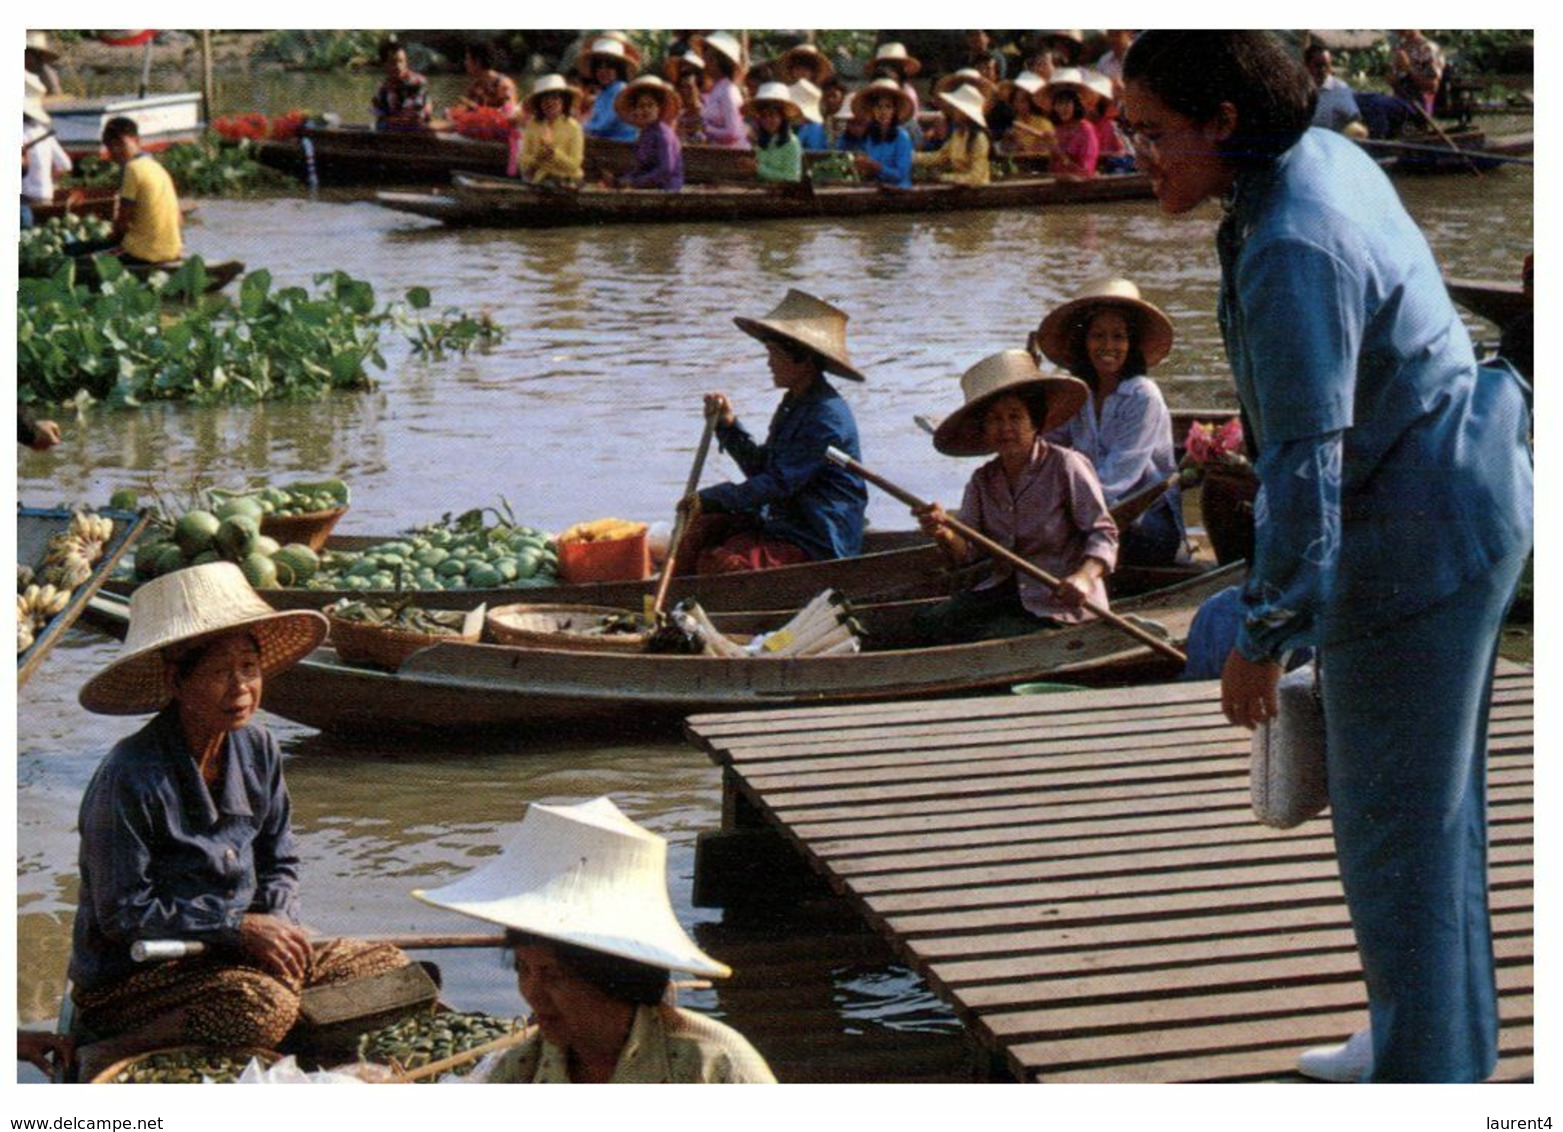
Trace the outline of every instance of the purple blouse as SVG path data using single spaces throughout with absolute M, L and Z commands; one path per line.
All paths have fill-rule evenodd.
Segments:
M 619 182 L 624 186 L 675 191 L 683 189 L 684 177 L 681 143 L 674 129 L 667 123 L 659 121 L 641 129 L 634 151 L 634 169 Z
M 1100 559 L 1110 573 L 1116 563 L 1119 536 L 1089 459 L 1079 453 L 1037 440 L 1030 461 L 1013 489 L 997 457 L 980 467 L 968 481 L 958 519 L 1060 579 L 1076 571 L 1088 556 Z M 1023 607 L 1030 613 L 1072 623 L 1091 619 L 1089 611 L 1067 607 L 1042 582 L 1024 573 L 1016 576 Z M 1015 572 L 1012 566 L 995 560 L 990 576 L 975 588 L 982 590 L 998 585 Z M 1104 582 L 1098 580 L 1090 596 L 1104 607 L 1108 601 Z

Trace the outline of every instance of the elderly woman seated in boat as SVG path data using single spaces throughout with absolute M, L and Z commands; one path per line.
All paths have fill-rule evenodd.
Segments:
M 478 1069 L 490 1083 L 776 1083 L 763 1058 L 739 1033 L 718 1021 L 671 1004 L 670 970 L 712 979 L 730 976 L 731 969 L 702 952 L 677 921 L 666 884 L 666 841 L 630 820 L 607 797 L 576 805 L 531 805 L 514 839 L 495 860 L 441 889 L 413 892 L 422 901 L 505 928 L 505 951 L 515 967 L 519 991 L 532 1011 L 534 1022 L 518 1045 Z
M 1174 338 L 1171 322 L 1159 308 L 1141 298 L 1138 286 L 1124 278 L 1098 280 L 1047 315 L 1032 338 L 1032 348 L 1083 381 L 1089 389 L 1087 405 L 1048 439 L 1078 451 L 1091 461 L 1110 508 L 1167 484 L 1166 490 L 1121 530 L 1120 561 L 1126 565 L 1161 566 L 1173 564 L 1184 552 L 1184 532 L 1170 411 L 1159 388 L 1147 372 L 1167 356 Z
M 985 97 L 979 88 L 967 84 L 936 96 L 946 112 L 950 133 L 940 149 L 932 153 L 918 153 L 914 155 L 914 165 L 935 174 L 940 181 L 971 185 L 987 185 L 990 181 L 990 145 L 984 112 Z
M 918 616 L 918 634 L 929 643 L 948 644 L 1015 636 L 1086 620 L 1094 616 L 1083 606 L 1089 599 L 1106 606 L 1105 579 L 1117 562 L 1118 535 L 1090 461 L 1079 453 L 1048 443 L 1045 434 L 1066 424 L 1089 399 L 1085 383 L 1065 375 L 1044 375 L 1026 351 L 1008 350 L 988 357 L 967 371 L 961 381 L 966 403 L 938 426 L 933 443 L 942 454 L 965 456 L 995 454 L 971 476 L 958 517 L 966 525 L 1007 546 L 1059 580 L 1056 590 L 997 561 L 988 576 L 974 587 Z M 975 548 L 949 525 L 944 509 L 935 502 L 914 512 L 924 531 L 933 537 L 952 563 L 964 565 L 975 559 Z
M 391 40 L 382 46 L 380 57 L 386 74 L 371 101 L 376 130 L 419 130 L 428 128 L 432 112 L 426 78 L 410 68 L 405 47 Z
M 716 437 L 722 449 L 734 458 L 748 479 L 705 488 L 681 503 L 693 519 L 684 537 L 687 548 L 699 551 L 698 573 L 739 572 L 861 554 L 867 494 L 863 483 L 826 459 L 826 451 L 833 446 L 858 459 L 858 432 L 851 408 L 824 376 L 827 372 L 856 381 L 866 380 L 847 354 L 845 312 L 805 292 L 791 289 L 779 305 L 762 318 L 735 318 L 736 325 L 765 344 L 774 384 L 785 392 L 762 445 L 740 424 L 726 393 L 707 394 L 706 411 L 716 417 Z
M 313 651 L 326 634 L 326 619 L 312 611 L 276 612 L 252 590 L 235 564 L 218 562 L 177 571 L 147 583 L 133 594 L 124 652 L 82 687 L 80 703 L 91 712 L 115 715 L 157 714 L 109 752 L 86 788 L 79 815 L 81 879 L 69 972 L 84 1074 L 146 1048 L 186 1044 L 273 1049 L 293 1027 L 305 987 L 391 971 L 409 962 L 397 948 L 348 940 L 312 941 L 300 925 L 298 857 L 278 744 L 254 719 L 266 682 Z M 131 945 L 148 939 L 203 944 L 204 952 L 141 968 L 133 961 Z
M 537 79 L 524 103 L 527 117 L 521 136 L 515 173 L 530 183 L 579 184 L 583 178 L 584 132 L 571 113 L 578 93 L 569 86 L 561 75 L 551 74 Z
M 633 122 L 638 130 L 631 171 L 616 177 L 611 174 L 604 175 L 604 184 L 609 186 L 674 191 L 682 189 L 684 182 L 682 144 L 672 124 L 678 117 L 680 106 L 678 94 L 664 81 L 652 74 L 637 78 L 621 90 L 615 105 L 616 112 Z
M 466 46 L 464 58 L 464 69 L 470 79 L 464 95 L 456 105 L 466 108 L 488 108 L 509 111 L 514 109 L 518 101 L 518 94 L 515 82 L 495 68 L 496 52 L 493 46 L 486 42 L 479 42 Z
M 628 46 L 619 39 L 603 36 L 594 40 L 577 65 L 582 77 L 593 81 L 598 89 L 584 128 L 588 137 L 620 141 L 635 141 L 640 130 L 619 111 L 618 98 L 628 82 L 639 72 L 639 62 Z
M 882 78 L 857 91 L 851 101 L 853 116 L 867 122 L 863 137 L 854 159 L 859 176 L 873 182 L 895 188 L 911 188 L 912 181 L 913 147 L 911 138 L 904 126 L 913 113 L 912 103 L 894 80 Z
M 803 148 L 795 129 L 803 120 L 801 109 L 793 99 L 790 89 L 782 83 L 771 82 L 762 85 L 754 98 L 745 107 L 745 115 L 752 122 L 755 176 L 763 183 L 799 183 L 803 175 Z

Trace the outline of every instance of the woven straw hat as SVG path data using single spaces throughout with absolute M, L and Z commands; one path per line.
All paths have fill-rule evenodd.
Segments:
M 564 115 L 572 114 L 580 92 L 568 84 L 561 74 L 548 74 L 540 77 L 534 82 L 531 90 L 523 101 L 529 113 L 540 118 L 542 114 L 538 103 L 541 97 L 548 94 L 561 94 L 565 100 Z
M 130 715 L 158 712 L 173 699 L 174 690 L 166 670 L 165 650 L 244 628 L 259 644 L 263 673 L 268 678 L 287 669 L 312 652 L 326 636 L 328 624 L 324 616 L 312 610 L 276 611 L 252 589 L 238 566 L 226 561 L 180 569 L 147 582 L 132 593 L 124 653 L 83 685 L 78 697 L 83 708 L 99 714 Z
M 667 891 L 667 842 L 626 817 L 608 798 L 573 805 L 531 804 L 513 840 L 493 859 L 453 883 L 431 891 L 415 890 L 411 895 L 426 903 L 502 926 L 657 967 L 710 977 L 728 977 L 732 969 L 703 953 L 679 925 Z
M 1156 306 L 1142 299 L 1138 287 L 1131 281 L 1121 278 L 1105 278 L 1090 282 L 1078 296 L 1049 313 L 1040 324 L 1036 336 L 1037 345 L 1050 361 L 1075 371 L 1080 370 L 1083 359 L 1071 352 L 1071 341 L 1075 329 L 1086 325 L 1099 310 L 1114 309 L 1123 313 L 1128 321 L 1134 342 L 1140 349 L 1147 367 L 1153 367 L 1165 358 L 1170 350 L 1174 336 L 1171 320 Z
M 706 69 L 706 63 L 703 57 L 697 52 L 693 50 L 689 50 L 680 55 L 677 61 L 680 68 L 687 67 L 697 71 L 703 74 Z
M 800 290 L 790 289 L 778 306 L 761 318 L 735 317 L 734 322 L 739 328 L 763 342 L 775 341 L 804 348 L 811 353 L 826 371 L 861 382 L 867 379 L 851 361 L 846 345 L 846 328 L 850 317 L 838 308 Z
M 704 44 L 722 55 L 738 66 L 742 67 L 744 63 L 742 47 L 737 39 L 729 33 L 724 31 L 717 31 L 704 38 Z
M 964 85 L 971 85 L 981 90 L 986 99 L 990 100 L 998 93 L 999 86 L 973 68 L 967 67 L 943 76 L 934 86 L 934 92 L 938 94 L 952 91 Z
M 1045 91 L 1048 85 L 1047 81 L 1028 70 L 1022 72 L 1013 79 L 1000 84 L 999 97 L 1008 102 L 1017 88 L 1024 91 L 1033 101 L 1034 107 L 1036 98 Z
M 36 52 L 46 63 L 52 63 L 58 61 L 60 55 L 50 47 L 47 33 L 43 31 L 27 31 L 24 50 Z
M 803 110 L 794 99 L 790 87 L 780 82 L 766 82 L 761 85 L 752 99 L 744 105 L 743 112 L 746 117 L 754 117 L 762 105 L 769 104 L 777 105 L 789 122 L 796 124 L 803 119 Z
M 781 69 L 780 73 L 785 74 L 785 66 L 794 63 L 803 63 L 812 67 L 812 78 L 815 83 L 823 83 L 834 75 L 835 69 L 828 57 L 812 44 L 804 43 L 793 47 L 779 56 L 776 61 Z
M 876 97 L 883 96 L 893 97 L 897 102 L 896 117 L 897 123 L 903 123 L 910 119 L 914 111 L 911 98 L 895 79 L 881 78 L 858 90 L 842 106 L 851 108 L 851 116 L 867 118 L 869 114 L 867 103 Z
M 1113 96 L 1113 85 L 1110 77 L 1098 71 L 1090 69 L 1085 69 L 1081 72 L 1083 87 L 1094 95 L 1100 100 L 1111 100 Z
M 823 123 L 823 117 L 820 106 L 821 100 L 821 91 L 815 84 L 807 79 L 800 79 L 789 87 L 791 97 L 806 120 L 816 123 Z
M 1081 68 L 1070 66 L 1056 68 L 1047 82 L 1049 89 L 1073 89 L 1080 92 L 1092 93 L 1087 85 L 1085 72 Z
M 1026 350 L 1006 350 L 982 359 L 960 378 L 965 404 L 944 419 L 935 430 L 933 441 L 935 448 L 946 455 L 965 456 L 983 455 L 993 451 L 982 437 L 982 417 L 988 406 L 1001 395 L 1039 388 L 1045 393 L 1047 408 L 1046 419 L 1038 429 L 1039 434 L 1051 431 L 1068 421 L 1088 400 L 1088 389 L 1084 382 L 1071 376 L 1043 374 Z
M 661 105 L 660 117 L 664 121 L 670 121 L 677 117 L 682 105 L 682 100 L 675 88 L 659 77 L 649 74 L 641 76 L 626 84 L 614 99 L 613 108 L 616 115 L 625 122 L 630 122 L 630 108 L 634 100 L 643 94 L 650 93 L 658 99 Z
M 922 65 L 920 61 L 908 53 L 904 45 L 898 41 L 880 44 L 870 65 L 870 73 L 874 66 L 887 63 L 897 68 L 904 79 L 911 78 L 920 72 Z
M 591 78 L 597 59 L 602 58 L 622 64 L 625 69 L 626 78 L 632 78 L 639 72 L 640 64 L 638 52 L 621 39 L 605 35 L 597 38 L 593 41 L 588 51 L 583 54 L 577 64 L 578 72 L 585 78 Z
M 978 88 L 970 85 L 962 85 L 953 91 L 938 93 L 937 98 L 984 129 L 987 125 L 984 112 L 987 99 Z

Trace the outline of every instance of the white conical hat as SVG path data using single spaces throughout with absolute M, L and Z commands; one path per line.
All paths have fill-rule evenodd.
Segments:
M 789 88 L 793 101 L 797 104 L 805 119 L 815 123 L 823 123 L 823 118 L 820 106 L 822 92 L 814 83 L 805 78 L 791 84 Z
M 791 89 L 785 84 L 778 82 L 767 82 L 762 84 L 743 109 L 745 116 L 751 117 L 756 114 L 762 104 L 773 104 L 777 106 L 788 121 L 795 124 L 803 118 L 803 110 L 794 99 Z
M 942 92 L 937 95 L 938 99 L 983 128 L 987 126 L 984 111 L 986 98 L 978 88 L 970 85 L 963 85 L 952 91 Z
M 710 977 L 728 977 L 732 970 L 700 950 L 679 924 L 667 893 L 667 841 L 630 820 L 605 796 L 575 805 L 531 804 L 514 839 L 496 857 L 455 882 L 432 891 L 416 890 L 411 894 L 423 902 L 512 929 L 650 965 Z

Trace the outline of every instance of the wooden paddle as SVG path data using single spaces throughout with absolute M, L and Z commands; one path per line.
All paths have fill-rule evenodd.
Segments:
M 1421 117 L 1450 148 L 1463 157 L 1468 166 L 1478 179 L 1484 179 L 1484 175 L 1468 151 L 1457 145 L 1454 141 L 1437 123 L 1427 111 L 1420 100 L 1411 100 L 1411 104 L 1417 111 Z
M 1012 551 L 956 519 L 947 517 L 948 525 L 963 537 L 979 546 L 995 557 L 1032 576 L 1055 590 L 1061 583 L 1058 579 Z M 1105 606 L 1088 599 L 1083 603 L 1085 608 L 1107 623 L 1121 630 L 1153 650 L 1181 663 L 1186 663 L 1187 656 L 1172 645 L 1112 612 Z M 914 509 L 925 507 L 927 503 L 903 488 L 871 471 L 836 448 L 830 446 L 826 453 L 827 459 L 886 492 Z
M 647 621 L 656 622 L 660 616 L 670 588 L 676 565 L 678 552 L 688 525 L 687 513 L 682 508 L 676 513 L 675 525 L 653 602 L 647 614 Z M 694 493 L 698 486 L 714 432 L 717 418 L 715 412 L 707 412 L 702 434 L 682 499 Z

